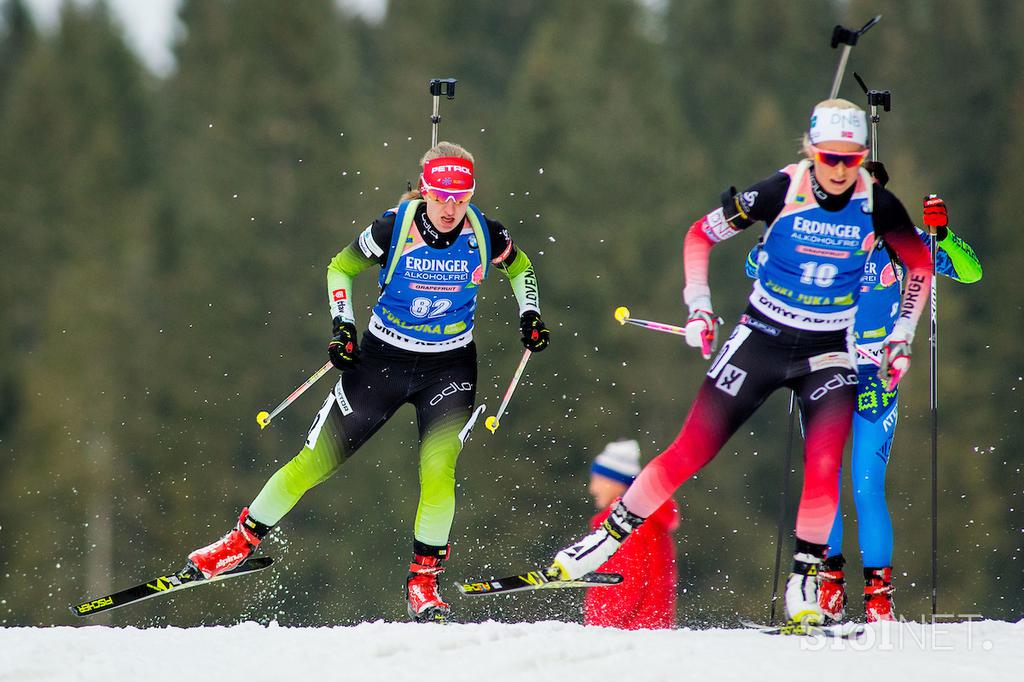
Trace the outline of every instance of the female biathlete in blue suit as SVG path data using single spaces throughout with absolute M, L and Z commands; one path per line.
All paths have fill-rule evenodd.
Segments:
M 903 267 L 887 245 L 872 233 L 862 247 L 870 252 L 861 283 L 861 293 L 854 325 L 858 372 L 857 407 L 854 415 L 851 475 L 859 525 L 859 537 L 865 581 L 864 602 L 867 621 L 893 620 L 892 580 L 893 530 L 885 494 L 885 475 L 898 416 L 898 386 L 888 390 L 877 377 L 883 345 L 896 324 Z M 925 198 L 923 221 L 928 231 L 917 231 L 926 244 L 931 233 L 937 236 L 936 272 L 963 283 L 972 283 L 981 279 L 982 269 L 972 248 L 949 229 L 946 205 L 940 197 Z M 825 616 L 837 622 L 843 619 L 847 599 L 845 589 L 845 559 L 842 553 L 843 517 L 838 508 L 828 543 L 828 555 L 820 573 L 819 602 Z M 759 244 L 749 254 L 746 266 L 748 276 L 757 279 Z M 888 179 L 883 167 L 876 163 L 870 168 L 883 182 Z
M 449 537 L 455 510 L 455 465 L 467 433 L 475 397 L 477 375 L 476 352 L 472 334 L 478 288 L 493 265 L 509 278 L 519 306 L 522 343 L 534 353 L 546 349 L 550 336 L 540 317 L 537 282 L 529 257 L 514 246 L 507 230 L 469 203 L 475 188 L 473 157 L 461 146 L 443 141 L 423 155 L 420 188 L 375 221 L 331 261 L 327 271 L 327 288 L 334 332 L 328 348 L 331 361 L 342 373 L 314 420 L 302 450 L 272 476 L 227 536 L 191 553 L 185 569 L 198 578 L 211 578 L 240 564 L 309 489 L 326 480 L 406 402 L 415 406 L 420 439 L 420 498 L 413 532 L 413 558 L 405 584 L 409 615 L 420 622 L 445 620 L 450 609 L 438 593 L 437 578 L 449 553 Z M 380 295 L 359 347 L 352 304 L 352 278 L 374 265 L 380 265 Z

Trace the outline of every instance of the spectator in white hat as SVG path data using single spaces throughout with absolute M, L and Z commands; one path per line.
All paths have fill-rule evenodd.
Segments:
M 608 507 L 616 498 L 621 497 L 640 471 L 640 449 L 636 440 L 623 440 L 610 443 L 593 461 L 591 467 L 591 477 L 588 490 L 594 500 L 597 509 L 602 510 Z

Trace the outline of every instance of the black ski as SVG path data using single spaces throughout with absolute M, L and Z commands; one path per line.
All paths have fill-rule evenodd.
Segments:
M 549 577 L 545 570 L 539 569 L 522 574 L 483 581 L 456 583 L 458 590 L 465 596 L 481 596 L 531 590 L 610 586 L 621 583 L 623 579 L 620 574 L 592 572 L 576 580 L 563 580 L 556 577 Z
M 159 576 L 149 581 L 133 587 L 69 607 L 76 616 L 83 617 L 121 607 L 154 597 L 168 594 L 175 591 L 249 574 L 268 568 L 275 561 L 270 557 L 249 558 L 237 567 L 210 579 L 196 578 L 183 570 L 176 573 Z
M 773 635 L 784 635 L 817 636 L 842 639 L 857 639 L 864 633 L 865 629 L 863 625 L 851 622 L 828 625 L 785 624 L 778 626 L 769 626 L 741 619 L 740 623 L 743 627 L 756 630 L 764 634 Z

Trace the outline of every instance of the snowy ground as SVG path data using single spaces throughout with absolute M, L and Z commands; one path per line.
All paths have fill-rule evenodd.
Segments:
M 777 680 L 822 678 L 831 681 L 1017 679 L 1024 667 L 1024 619 L 1016 624 L 996 621 L 875 626 L 858 642 L 768 636 L 752 631 L 721 629 L 629 632 L 560 623 L 423 625 L 378 622 L 349 627 L 319 628 L 287 628 L 246 623 L 232 627 L 124 629 L 101 627 L 0 628 L 0 680 L 26 682 L 51 680 L 162 681 L 202 680 L 289 681 L 436 679 L 448 682 L 499 682 L 507 680 L 609 681 L 686 680 Z

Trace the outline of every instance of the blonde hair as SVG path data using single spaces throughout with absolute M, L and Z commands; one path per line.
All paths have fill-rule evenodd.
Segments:
M 814 109 L 822 108 L 845 109 L 851 109 L 859 111 L 864 111 L 860 106 L 844 98 L 834 98 L 824 100 L 815 105 Z M 812 158 L 813 154 L 808 133 L 804 132 L 801 139 L 801 153 L 808 159 Z
M 426 163 L 434 159 L 446 157 L 465 159 L 475 164 L 474 156 L 466 149 L 460 145 L 449 141 L 442 141 L 426 151 L 419 161 L 421 167 Z M 409 190 L 401 195 L 400 201 L 415 199 L 421 199 L 422 197 L 418 187 Z

